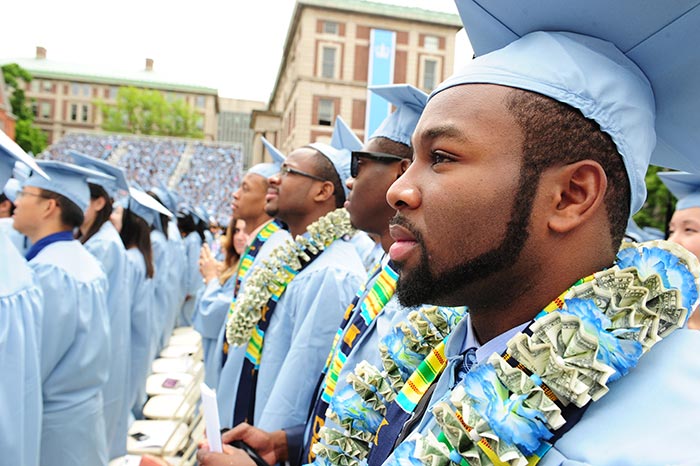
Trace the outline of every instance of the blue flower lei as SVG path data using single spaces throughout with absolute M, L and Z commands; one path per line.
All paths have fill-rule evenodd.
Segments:
M 573 287 L 566 293 L 560 310 L 538 315 L 527 334 L 519 333 L 509 341 L 505 355 L 495 354 L 467 374 L 463 381 L 431 408 L 440 429 L 439 435 L 414 433 L 394 451 L 387 464 L 413 466 L 420 464 L 447 465 L 451 463 L 480 465 L 495 464 L 524 465 L 536 463 L 551 446 L 547 443 L 566 422 L 562 408 L 571 405 L 580 408 L 608 393 L 607 384 L 627 374 L 653 345 L 686 323 L 689 314 L 698 304 L 700 265 L 695 256 L 675 244 L 663 240 L 640 244 L 626 243 L 619 253 L 614 267 L 593 275 L 593 280 Z

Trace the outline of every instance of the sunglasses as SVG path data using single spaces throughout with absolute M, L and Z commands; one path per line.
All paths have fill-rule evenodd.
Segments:
M 384 163 L 391 163 L 408 159 L 395 155 L 378 152 L 356 151 L 352 151 L 351 156 L 351 177 L 356 178 L 359 173 L 359 162 L 360 158 L 368 159 Z
M 283 177 L 289 174 L 293 174 L 309 178 L 315 180 L 324 182 L 328 180 L 317 176 L 303 171 L 301 171 L 285 165 L 280 166 L 279 177 Z

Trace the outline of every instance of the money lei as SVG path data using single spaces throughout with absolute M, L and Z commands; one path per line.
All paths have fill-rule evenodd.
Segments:
M 700 265 L 694 255 L 674 244 L 662 240 L 646 243 L 624 245 L 613 268 L 594 274 L 592 280 L 573 287 L 564 295 L 560 310 L 540 315 L 530 327 L 531 334 L 519 333 L 509 341 L 504 355 L 493 354 L 488 360 L 468 373 L 465 379 L 431 409 L 441 431 L 438 436 L 413 434 L 394 452 L 387 464 L 416 464 L 447 465 L 451 463 L 477 465 L 492 464 L 518 466 L 537 463 L 550 446 L 547 442 L 566 421 L 562 408 L 570 405 L 581 407 L 606 395 L 609 382 L 625 375 L 652 346 L 685 324 L 689 313 L 698 303 Z
M 312 447 L 316 458 L 314 464 L 328 464 L 348 466 L 355 466 L 365 459 L 389 404 L 395 399 L 409 377 L 425 358 L 451 331 L 466 313 L 466 308 L 448 308 L 432 306 L 425 306 L 408 314 L 407 319 L 396 325 L 391 333 L 385 336 L 379 344 L 381 367 L 376 367 L 366 361 L 361 361 L 347 377 L 348 385 L 334 395 L 325 417 L 335 425 L 328 422 L 319 430 L 319 442 Z
M 274 249 L 267 260 L 253 270 L 247 280 L 243 292 L 229 311 L 227 322 L 226 337 L 229 344 L 240 346 L 248 343 L 254 328 L 261 318 L 263 309 L 273 295 L 286 287 L 297 271 L 302 268 L 302 261 L 309 261 L 309 254 L 316 255 L 320 253 L 336 240 L 347 235 L 352 236 L 356 230 L 351 226 L 348 212 L 342 208 L 333 211 L 320 218 L 307 227 L 308 237 L 298 235 L 294 241 L 288 241 Z

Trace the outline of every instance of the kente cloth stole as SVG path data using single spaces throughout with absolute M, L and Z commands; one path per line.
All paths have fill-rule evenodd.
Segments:
M 251 266 L 263 245 L 271 235 L 283 227 L 278 220 L 274 219 L 270 221 L 260 230 L 251 244 L 247 246 L 241 259 L 239 262 L 236 274 L 236 281 L 231 306 L 235 303 L 238 294 L 244 277 Z M 223 344 L 222 368 L 226 360 L 229 346 L 224 331 Z
M 254 329 L 249 340 L 242 366 L 234 409 L 233 427 L 244 421 L 253 424 L 254 418 L 256 387 L 265 334 L 280 298 L 296 275 L 302 271 L 316 259 L 324 251 L 318 251 L 316 255 L 307 250 L 308 262 L 300 257 L 301 268 L 296 271 L 287 265 L 283 266 L 286 274 L 283 282 L 279 283 L 277 290 L 269 299 L 261 311 L 262 317 Z
M 397 285 L 398 273 L 392 268 L 393 264 L 389 261 L 379 272 L 371 273 L 367 285 L 376 277 L 369 291 L 364 293 L 366 286 L 362 287 L 351 304 L 347 309 L 343 320 L 337 332 L 325 366 L 320 378 L 320 383 L 314 397 L 315 402 L 309 418 L 312 423 L 311 438 L 309 444 L 305 446 L 303 458 L 307 458 L 309 463 L 313 461 L 314 456 L 310 449 L 318 441 L 320 428 L 324 425 L 327 410 L 335 390 L 340 373 L 347 359 L 355 344 L 368 329 L 374 320 L 394 294 Z
M 387 408 L 385 417 L 380 426 L 369 453 L 367 460 L 367 466 L 377 466 L 383 464 L 394 449 L 401 436 L 403 426 L 411 417 L 416 406 L 431 385 L 435 382 L 446 366 L 447 362 L 444 351 L 446 337 L 424 360 L 409 378 L 404 386 L 395 399 Z M 568 289 L 550 303 L 534 318 L 523 332 L 531 334 L 530 328 L 536 320 L 550 312 L 563 309 L 564 305 L 564 296 L 568 293 Z M 499 460 L 492 447 L 486 439 L 482 438 L 478 445 L 491 460 L 494 464 L 507 466 Z M 529 464 L 535 465 L 552 445 L 551 444 L 537 452 L 529 459 Z M 504 351 L 503 356 L 511 366 L 527 370 Z M 570 288 L 594 280 L 594 275 L 590 275 L 574 283 Z M 437 439 L 444 443 L 448 440 L 441 434 Z M 582 410 L 573 424 L 579 419 L 583 412 Z M 569 429 L 569 418 L 567 418 L 567 426 Z M 449 445 L 450 451 L 455 448 Z M 464 466 L 468 464 L 463 460 Z M 572 404 L 566 410 L 571 409 Z

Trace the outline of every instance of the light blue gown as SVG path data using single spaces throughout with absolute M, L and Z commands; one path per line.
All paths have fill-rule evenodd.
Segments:
M 375 242 L 365 231 L 357 231 L 357 233 L 352 237 L 350 241 L 355 248 L 366 270 L 369 271 L 375 264 L 381 260 L 384 255 L 384 251 L 381 244 Z
M 197 293 L 203 284 L 198 265 L 202 243 L 200 236 L 197 232 L 191 232 L 184 239 L 187 261 L 185 273 L 186 281 L 185 288 L 190 298 L 183 305 L 177 321 L 177 326 L 188 326 L 192 324 L 192 318 L 194 311 Z
M 32 271 L 6 234 L 0 230 L 0 324 L 0 372 L 3 376 L 0 382 L 0 446 L 3 464 L 35 466 L 39 465 L 39 457 L 42 408 L 40 353 L 41 322 L 44 305 L 43 295 L 35 281 Z
M 230 345 L 226 361 L 222 365 L 223 355 L 223 345 L 226 327 L 226 320 L 220 328 L 212 358 L 212 367 L 218 371 L 217 400 L 221 427 L 232 427 L 233 413 L 240 375 L 246 350 L 246 346 L 235 347 Z M 292 238 L 288 231 L 281 229 L 271 235 L 261 247 L 252 264 L 243 278 L 239 292 L 239 296 L 245 288 L 245 280 L 249 275 L 262 261 L 267 259 L 274 249 Z
M 347 307 L 366 278 L 366 271 L 352 243 L 338 239 L 293 279 L 280 299 L 266 332 L 261 359 L 255 402 L 255 425 L 264 430 L 271 431 L 299 425 L 305 422 L 317 380 L 323 368 L 333 340 Z
M 23 258 L 31 245 L 31 244 L 28 238 L 13 228 L 13 218 L 0 218 L 0 232 L 4 232 L 6 236 L 15 246 Z
M 700 429 L 700 418 L 692 413 L 700 413 L 700 398 L 692 387 L 697 387 L 700 380 L 700 331 L 681 329 L 652 348 L 627 375 L 609 385 L 610 392 L 589 407 L 579 422 L 557 442 L 538 464 L 543 466 L 626 465 L 695 464 L 700 456 L 700 445 L 697 434 Z M 462 363 L 459 353 L 464 348 L 478 345 L 472 334 L 468 316 L 459 323 L 446 347 L 448 365 L 438 381 L 430 403 L 430 407 L 444 397 L 455 384 L 454 365 Z M 500 335 L 477 349 L 477 360 L 482 363 L 493 353 L 502 351 L 507 341 L 527 323 Z M 440 432 L 429 408 L 416 430 L 409 438 L 424 435 L 429 431 Z M 393 463 L 391 455 L 385 464 Z
M 126 251 L 118 232 L 111 222 L 107 221 L 100 228 L 84 245 L 87 250 L 97 258 L 107 276 L 109 286 L 107 296 L 107 301 L 110 323 L 111 350 L 108 381 L 103 390 L 105 425 L 110 459 L 125 455 L 128 426 L 128 414 L 130 410 L 130 394 L 129 379 L 130 371 L 131 301 L 132 296 L 129 288 Z
M 126 251 L 128 260 L 129 290 L 131 294 L 131 332 L 130 375 L 129 379 L 130 389 L 128 405 L 133 411 L 140 412 L 146 400 L 145 385 L 146 379 L 150 372 L 150 366 L 155 354 L 154 330 L 156 313 L 153 307 L 153 279 L 146 276 L 146 264 L 143 256 L 137 248 L 131 248 Z
M 168 284 L 171 290 L 172 308 L 178 312 L 183 306 L 186 294 L 185 283 L 185 273 L 187 265 L 187 261 L 185 245 L 175 221 L 171 219 L 168 224 L 168 247 L 170 260 L 171 264 L 168 270 L 169 275 Z
M 154 269 L 154 300 L 155 324 L 153 329 L 154 333 L 157 337 L 153 340 L 154 347 L 152 350 L 153 356 L 165 344 L 170 337 L 174 326 L 174 320 L 175 316 L 172 306 L 172 286 L 168 282 L 169 275 L 168 273 L 171 262 L 171 255 L 169 252 L 167 240 L 164 234 L 157 230 L 152 230 L 150 235 L 153 253 Z
M 230 307 L 236 280 L 234 273 L 222 286 L 217 278 L 210 280 L 198 300 L 193 319 L 193 327 L 201 334 L 204 355 L 205 383 L 210 387 L 218 387 L 218 369 L 215 364 L 220 364 L 221 358 L 214 355 L 217 345 L 217 339 L 224 324 Z
M 103 410 L 103 387 L 108 378 L 110 363 L 110 345 L 109 316 L 107 308 L 107 279 L 98 261 L 77 241 L 61 241 L 47 245 L 29 263 L 44 294 L 44 308 L 42 325 L 41 364 L 43 396 L 43 413 L 41 437 L 41 464 L 54 466 L 95 465 L 106 465 L 108 458 Z

